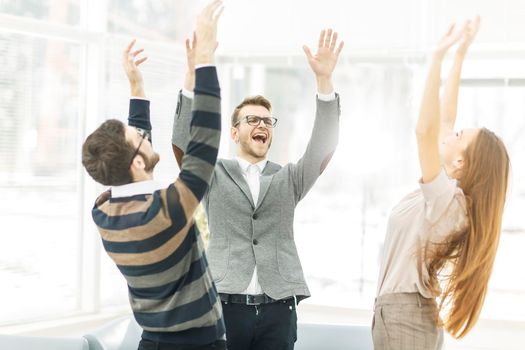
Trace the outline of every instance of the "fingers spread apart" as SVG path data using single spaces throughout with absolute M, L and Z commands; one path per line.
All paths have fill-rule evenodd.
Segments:
M 327 48 L 331 51 L 334 52 L 335 50 L 336 54 L 340 53 L 344 45 L 344 42 L 340 42 L 337 46 L 338 35 L 339 34 L 331 29 L 326 29 L 328 30 L 322 30 L 320 34 L 319 41 L 319 48 Z

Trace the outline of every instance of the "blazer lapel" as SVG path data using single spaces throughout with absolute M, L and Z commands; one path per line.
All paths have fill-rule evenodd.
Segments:
M 273 179 L 273 174 L 275 174 L 281 167 L 278 165 L 269 161 L 266 165 L 260 178 L 260 188 L 257 205 L 254 209 L 258 209 L 265 197 L 267 193 L 271 183 Z
M 231 160 L 223 159 L 222 162 L 224 168 L 228 174 L 241 190 L 245 195 L 251 204 L 252 208 L 255 208 L 253 201 L 252 195 L 248 185 L 241 172 L 241 170 L 237 160 Z

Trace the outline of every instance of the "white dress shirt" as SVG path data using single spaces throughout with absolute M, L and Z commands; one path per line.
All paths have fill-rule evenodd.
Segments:
M 133 182 L 128 184 L 117 186 L 111 186 L 111 197 L 114 198 L 127 197 L 142 194 L 151 194 L 156 191 L 166 187 L 161 183 L 154 180 L 143 180 L 145 181 Z
M 240 167 L 243 175 L 250 189 L 250 190 L 255 207 L 258 200 L 260 188 L 260 177 L 267 163 L 267 159 L 254 164 L 252 164 L 245 160 L 240 158 L 241 157 L 236 157 Z M 258 280 L 257 270 L 257 266 L 255 266 L 252 278 L 246 290 L 240 294 L 245 294 L 254 295 L 265 294 Z

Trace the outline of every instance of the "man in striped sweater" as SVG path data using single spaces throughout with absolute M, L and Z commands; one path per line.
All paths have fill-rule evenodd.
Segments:
M 144 96 L 142 77 L 138 67 L 146 58 L 136 59 L 142 50 L 132 51 L 133 41 L 124 52 L 124 66 L 131 85 L 133 99 L 130 103 L 129 126 L 117 120 L 107 120 L 86 139 L 82 152 L 82 162 L 90 176 L 98 182 L 112 187 L 97 198 L 92 214 L 101 236 L 104 247 L 127 281 L 131 306 L 136 320 L 144 330 L 138 349 L 225 349 L 225 328 L 220 300 L 211 276 L 201 240 L 192 216 L 208 187 L 216 161 L 220 137 L 220 89 L 213 61 L 216 44 L 216 27 L 223 6 L 220 0 L 214 0 L 198 17 L 196 31 L 197 44 L 196 49 L 197 56 L 195 96 L 192 112 L 191 140 L 177 180 L 166 188 L 160 188 L 153 180 L 152 172 L 159 158 L 151 146 L 151 126 L 149 120 L 149 101 L 139 98 Z

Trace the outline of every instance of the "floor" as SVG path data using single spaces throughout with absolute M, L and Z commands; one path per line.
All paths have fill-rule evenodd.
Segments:
M 445 350 L 525 350 L 525 322 L 485 320 L 480 320 L 473 331 L 465 339 L 458 341 L 446 336 L 445 343 Z M 7 327 L 0 327 L 0 333 L 40 336 L 80 336 L 112 319 L 122 316 L 126 312 L 121 311 L 110 314 L 80 316 L 66 319 L 40 323 Z M 298 309 L 299 322 L 308 323 L 349 324 L 369 325 L 372 315 L 371 311 L 343 309 L 341 308 L 301 304 Z

